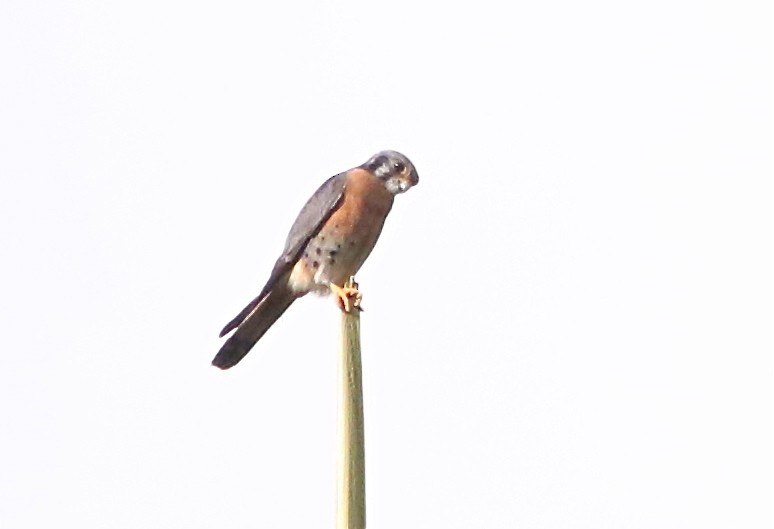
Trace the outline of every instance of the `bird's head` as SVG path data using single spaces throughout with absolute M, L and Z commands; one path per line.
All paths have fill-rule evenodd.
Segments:
M 386 150 L 376 154 L 367 161 L 362 167 L 369 171 L 382 181 L 387 190 L 396 195 L 404 192 L 417 184 L 419 179 L 417 172 L 410 160 L 405 156 L 399 152 Z

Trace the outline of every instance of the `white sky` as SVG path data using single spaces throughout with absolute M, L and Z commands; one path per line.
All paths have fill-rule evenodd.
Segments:
M 337 313 L 332 299 L 309 298 L 296 303 L 237 368 L 224 373 L 208 365 L 221 343 L 216 334 L 261 288 L 300 206 L 324 179 L 388 147 L 406 153 L 419 169 L 420 185 L 397 200 L 380 242 L 359 277 L 365 296 L 363 322 L 369 528 L 767 528 L 772 526 L 772 15 L 770 2 L 647 1 L 420 3 L 237 2 L 68 2 L 3 0 L 0 4 L 0 350 L 0 526 L 10 528 L 301 528 L 334 526 Z

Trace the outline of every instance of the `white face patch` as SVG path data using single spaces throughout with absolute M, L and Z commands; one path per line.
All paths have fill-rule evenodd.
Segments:
M 385 177 L 384 176 L 389 173 L 389 166 L 385 164 L 383 164 L 378 166 L 374 172 L 375 173 L 373 174 L 379 178 Z
M 397 194 L 405 192 L 410 186 L 406 181 L 396 177 L 394 177 L 389 179 L 385 182 L 385 186 L 388 191 L 393 194 Z

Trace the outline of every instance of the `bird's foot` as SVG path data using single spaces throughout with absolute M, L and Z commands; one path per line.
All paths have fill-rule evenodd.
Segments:
M 358 284 L 354 281 L 354 277 L 350 279 L 342 288 L 330 282 L 329 287 L 333 293 L 337 296 L 337 301 L 339 308 L 345 312 L 349 313 L 356 309 L 359 311 L 364 311 L 361 306 L 362 296 L 358 288 Z

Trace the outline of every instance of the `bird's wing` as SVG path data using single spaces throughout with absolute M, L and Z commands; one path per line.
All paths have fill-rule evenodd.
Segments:
M 324 183 L 320 187 L 305 204 L 291 228 L 287 238 L 284 250 L 275 264 L 269 279 L 259 295 L 252 301 L 231 321 L 224 327 L 220 334 L 221 338 L 241 324 L 275 286 L 278 280 L 294 266 L 307 244 L 319 231 L 327 220 L 341 204 L 346 186 L 347 172 L 332 176 Z

